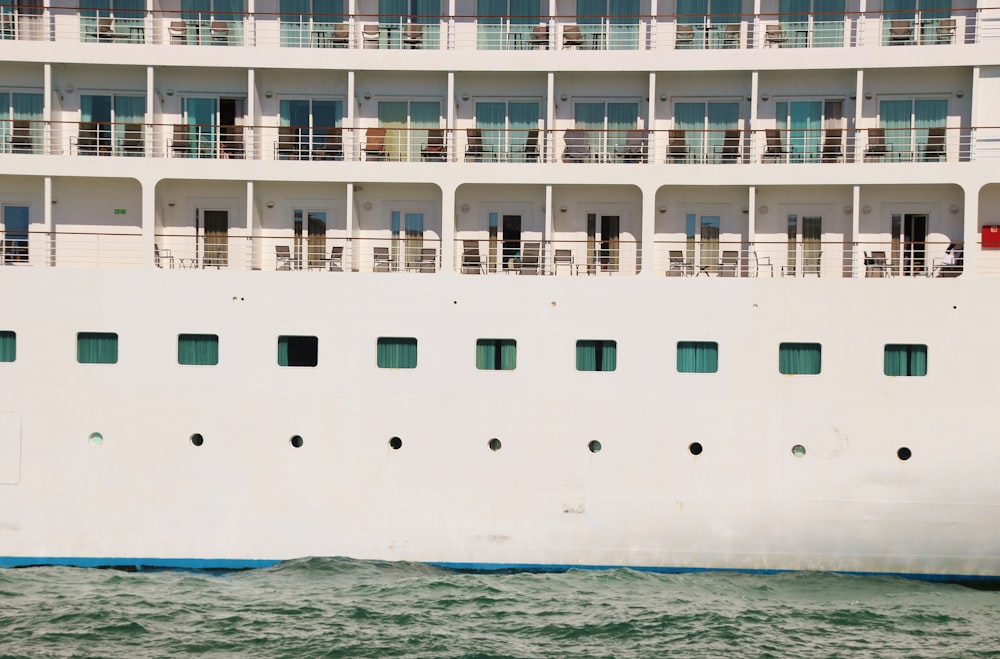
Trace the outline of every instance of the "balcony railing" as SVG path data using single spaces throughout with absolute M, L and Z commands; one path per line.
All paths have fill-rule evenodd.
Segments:
M 652 131 L 637 129 L 467 129 L 310 126 L 256 126 L 178 123 L 154 124 L 101 121 L 0 120 L 0 154 L 43 154 L 50 155 L 263 160 L 443 163 L 449 162 L 534 164 L 547 162 L 612 165 L 661 164 L 678 165 L 817 164 L 966 162 L 1000 157 L 1000 127 L 881 128 L 796 130 L 792 129 L 738 130 L 673 129 Z
M 70 41 L 107 44 L 150 44 L 314 48 L 453 50 L 569 50 L 592 51 L 627 50 L 807 48 L 942 45 L 971 44 L 1000 38 L 1000 29 L 982 16 L 994 8 L 953 8 L 949 11 L 870 12 L 721 15 L 668 15 L 603 16 L 565 15 L 529 17 L 460 15 L 414 16 L 252 13 L 83 9 L 73 6 L 28 7 L 0 4 L 0 39 Z

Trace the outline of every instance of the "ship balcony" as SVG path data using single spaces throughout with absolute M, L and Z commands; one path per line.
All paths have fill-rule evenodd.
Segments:
M 875 127 L 855 129 L 719 129 L 615 130 L 593 129 L 457 129 L 423 128 L 254 126 L 180 123 L 158 124 L 24 120 L 0 120 L 0 153 L 94 157 L 120 157 L 379 162 L 442 163 L 531 163 L 670 165 L 820 164 L 966 162 L 1000 154 L 1000 129 L 993 127 Z
M 509 16 L 334 14 L 178 10 L 100 9 L 6 5 L 0 8 L 0 39 L 115 44 L 155 44 L 184 46 L 449 50 L 551 50 L 607 51 L 612 50 L 689 50 L 911 46 L 973 44 L 992 37 L 982 9 L 918 10 L 825 13 L 821 12 L 783 13 L 737 14 L 710 14 L 609 16 L 561 14 L 557 16 Z

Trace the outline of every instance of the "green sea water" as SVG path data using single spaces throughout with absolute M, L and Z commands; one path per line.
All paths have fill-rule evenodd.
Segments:
M 757 575 L 722 573 L 663 575 L 622 570 L 533 573 L 468 574 L 415 564 L 370 562 L 339 559 L 303 559 L 264 569 L 222 573 L 163 571 L 131 573 L 92 569 L 51 567 L 0 570 L 0 657 L 422 657 L 433 658 L 512 657 L 535 658 L 594 657 L 1000 657 L 1000 592 L 899 579 L 808 573 Z

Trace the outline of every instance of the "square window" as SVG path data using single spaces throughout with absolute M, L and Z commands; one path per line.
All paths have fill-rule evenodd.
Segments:
M 0 362 L 14 362 L 16 358 L 16 334 L 11 331 L 0 331 Z
M 516 366 L 516 341 L 512 339 L 478 339 L 476 345 L 476 368 L 480 370 L 514 370 Z
M 927 376 L 927 346 L 920 344 L 886 344 L 884 351 L 884 375 L 889 376 Z
M 278 365 L 284 367 L 316 367 L 318 362 L 318 338 L 314 336 L 278 336 Z
M 576 367 L 578 371 L 603 371 L 608 372 L 616 370 L 617 354 L 617 342 L 612 340 L 578 340 L 576 344 Z
M 182 365 L 218 365 L 218 336 L 207 334 L 181 334 L 178 338 L 178 363 Z
M 416 368 L 417 362 L 417 338 L 380 337 L 377 341 L 377 367 L 382 368 L 409 369 Z
M 718 343 L 712 342 L 680 341 L 677 345 L 677 372 L 682 373 L 716 373 L 718 369 Z
M 821 345 L 817 343 L 781 343 L 779 347 L 779 370 L 780 374 L 799 375 L 818 375 L 821 371 Z
M 77 359 L 79 363 L 90 364 L 115 364 L 118 360 L 118 335 L 114 333 L 88 332 L 80 332 L 77 336 Z

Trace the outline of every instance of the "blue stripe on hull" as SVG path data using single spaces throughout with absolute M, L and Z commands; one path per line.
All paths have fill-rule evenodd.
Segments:
M 153 558 L 69 557 L 27 557 L 5 556 L 0 558 L 0 568 L 55 566 L 132 569 L 139 571 L 146 569 L 211 570 L 240 570 L 270 567 L 285 561 L 273 559 L 237 559 Z M 670 574 L 720 572 L 767 575 L 789 572 L 790 570 L 646 566 L 510 563 L 427 562 L 428 565 L 464 572 L 563 572 L 571 570 L 599 570 L 626 569 L 642 572 Z M 981 585 L 993 584 L 1000 585 L 1000 575 L 972 575 L 843 571 L 836 573 L 858 576 L 874 576 L 895 577 L 928 581 L 966 583 Z

